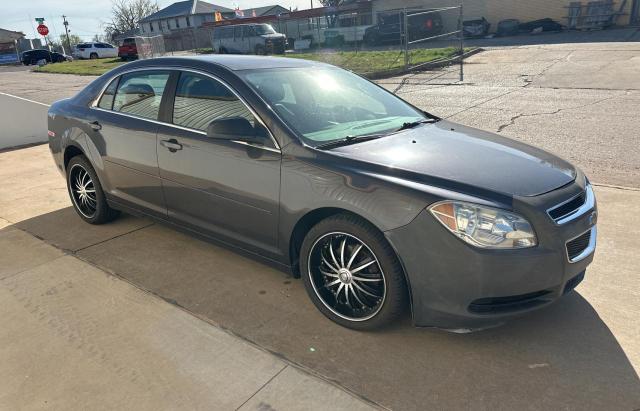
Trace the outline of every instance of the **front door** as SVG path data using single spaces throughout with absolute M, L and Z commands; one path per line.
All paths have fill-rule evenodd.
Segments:
M 232 141 L 209 138 L 206 134 L 207 125 L 213 120 L 234 117 L 246 117 L 256 128 L 264 127 L 241 100 L 223 83 L 211 77 L 191 72 L 182 72 L 178 80 L 172 112 L 168 120 L 176 126 L 161 125 L 158 131 L 158 159 L 165 197 L 170 218 L 201 232 L 214 234 L 228 241 L 251 250 L 277 254 L 277 235 L 279 202 L 281 153 L 268 137 L 264 145 L 259 147 Z
M 144 208 L 161 215 L 166 215 L 156 153 L 156 141 L 157 123 L 161 102 L 169 76 L 169 71 L 155 71 L 151 70 L 125 74 L 114 80 L 107 88 L 92 113 L 91 138 L 99 152 L 104 170 L 104 183 L 107 195 L 119 202 L 139 208 Z

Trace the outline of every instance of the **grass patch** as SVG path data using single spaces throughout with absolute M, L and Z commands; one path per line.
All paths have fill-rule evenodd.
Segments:
M 387 50 L 385 51 L 357 51 L 321 52 L 288 54 L 287 57 L 298 58 L 324 62 L 331 64 L 362 74 L 398 69 L 404 67 L 404 54 L 402 50 Z M 450 48 L 427 49 L 418 49 L 410 50 L 410 65 L 414 65 L 428 62 L 440 59 L 446 59 L 456 56 L 459 51 L 459 48 L 449 47 Z
M 342 51 L 299 53 L 287 54 L 286 57 L 305 59 L 324 62 L 338 66 L 362 74 L 398 69 L 404 67 L 404 53 L 400 50 L 387 50 L 385 51 Z M 68 62 L 50 64 L 36 68 L 35 71 L 39 72 L 84 75 L 100 75 L 124 63 L 118 59 L 77 60 Z M 440 59 L 446 59 L 456 56 L 459 50 L 458 48 L 451 47 L 447 48 L 410 50 L 410 66 Z M 200 54 L 213 51 L 209 49 L 200 49 Z
M 125 63 L 118 58 L 112 59 L 79 60 L 75 60 L 70 62 L 66 62 L 50 64 L 36 68 L 34 71 L 39 72 L 82 75 L 101 75 L 110 70 Z

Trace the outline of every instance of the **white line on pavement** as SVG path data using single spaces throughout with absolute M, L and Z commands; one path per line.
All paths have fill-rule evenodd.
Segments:
M 2 92 L 0 92 L 0 95 L 2 95 L 15 98 L 29 102 L 42 105 L 48 107 L 50 107 L 50 105 L 48 104 L 32 100 L 22 97 L 6 93 Z

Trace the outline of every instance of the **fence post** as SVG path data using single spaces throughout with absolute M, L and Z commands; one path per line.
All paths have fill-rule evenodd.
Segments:
M 464 43 L 463 20 L 463 0 L 460 0 L 459 20 L 458 25 L 460 44 L 460 82 L 464 82 L 464 61 L 463 57 L 464 53 Z
M 407 70 L 409 65 L 409 46 L 408 27 L 408 23 L 407 8 L 405 7 L 403 11 L 403 19 L 404 27 L 403 31 L 404 35 L 404 69 Z

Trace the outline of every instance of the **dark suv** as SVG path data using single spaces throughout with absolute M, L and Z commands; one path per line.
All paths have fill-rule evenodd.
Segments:
M 45 60 L 49 63 L 54 63 L 67 61 L 67 57 L 63 54 L 56 52 L 51 52 L 45 49 L 36 49 L 23 52 L 21 56 L 21 60 L 24 65 L 32 65 L 36 64 L 40 60 Z
M 398 43 L 402 42 L 404 29 L 404 11 L 391 11 L 378 14 L 378 24 L 367 28 L 364 35 L 364 42 L 369 45 L 379 45 L 385 43 Z M 433 12 L 425 14 L 414 14 L 428 11 L 429 10 L 416 10 L 408 12 L 408 35 L 409 41 L 426 38 L 440 34 L 443 27 L 442 18 L 439 12 Z

